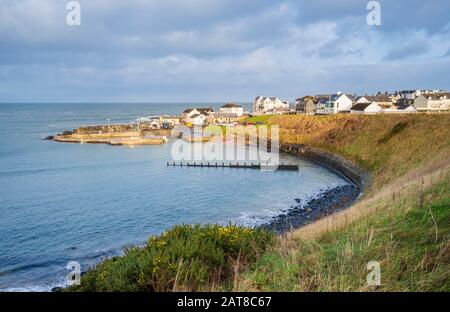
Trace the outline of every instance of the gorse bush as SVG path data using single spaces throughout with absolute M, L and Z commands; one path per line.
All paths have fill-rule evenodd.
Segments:
M 145 246 L 126 249 L 124 255 L 106 259 L 82 276 L 81 285 L 68 288 L 69 291 L 161 291 L 184 290 L 209 290 L 220 283 L 225 290 L 234 288 L 233 282 L 241 270 L 245 269 L 249 264 L 254 263 L 273 241 L 273 235 L 267 231 L 230 225 L 226 226 L 212 225 L 178 225 L 160 235 L 150 237 Z

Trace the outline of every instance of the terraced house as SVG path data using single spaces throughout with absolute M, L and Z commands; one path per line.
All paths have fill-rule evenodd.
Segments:
M 414 104 L 415 108 L 419 111 L 442 111 L 450 109 L 450 93 L 446 92 L 444 93 L 423 93 L 414 99 Z
M 387 93 L 382 94 L 380 93 L 376 95 L 366 95 L 359 98 L 358 98 L 356 102 L 357 104 L 362 103 L 375 103 L 381 107 L 383 108 L 387 108 L 391 107 L 396 103 L 397 99 L 396 95 L 392 95 Z
M 243 115 L 243 108 L 242 106 L 235 103 L 228 103 L 220 107 L 220 114 L 234 114 L 238 116 L 236 117 L 239 117 Z
M 253 112 L 256 113 L 260 113 L 264 114 L 275 113 L 279 110 L 288 110 L 289 108 L 289 102 L 287 101 L 283 102 L 277 97 L 267 97 L 259 96 L 255 98 L 253 105 Z
M 317 97 L 308 95 L 301 98 L 296 99 L 296 109 L 297 113 L 310 115 L 314 115 L 316 112 L 316 107 L 319 100 Z
M 344 112 L 349 113 L 351 108 L 353 104 L 353 96 L 338 92 L 339 93 L 329 95 L 329 96 L 324 95 L 316 96 L 319 100 L 317 105 L 316 114 L 328 115 L 331 114 L 343 113 Z

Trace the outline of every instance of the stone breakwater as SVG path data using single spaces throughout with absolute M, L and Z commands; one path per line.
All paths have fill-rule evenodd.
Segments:
M 137 131 L 133 125 L 106 125 L 81 127 L 70 131 L 65 131 L 62 133 L 55 136 L 50 136 L 43 139 L 66 143 L 107 144 L 115 146 L 120 146 L 125 145 L 129 146 L 142 145 L 157 145 L 164 144 L 168 141 L 166 137 L 171 135 L 171 130 L 167 129 L 147 129 L 143 126 Z
M 272 230 L 279 234 L 282 234 L 291 230 L 299 228 L 326 216 L 342 210 L 348 207 L 357 199 L 360 194 L 360 188 L 354 185 L 349 184 L 322 191 L 320 194 L 304 203 L 299 199 L 295 199 L 295 204 L 281 214 L 273 218 L 267 223 L 261 226 L 268 230 Z

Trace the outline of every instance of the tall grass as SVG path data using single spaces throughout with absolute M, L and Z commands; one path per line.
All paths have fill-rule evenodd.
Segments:
M 124 256 L 106 259 L 82 276 L 82 286 L 70 287 L 68 291 L 158 291 L 201 290 L 310 291 L 385 290 L 450 291 L 450 176 L 448 172 L 450 160 L 450 114 L 364 116 L 343 115 L 329 116 L 266 116 L 251 120 L 280 126 L 281 142 L 305 144 L 339 154 L 370 170 L 373 175 L 374 184 L 369 194 L 353 207 L 334 216 L 331 223 L 313 224 L 306 226 L 320 228 L 319 235 L 304 238 L 305 228 L 280 238 L 275 238 L 268 232 L 229 225 L 225 227 L 214 225 L 179 225 L 158 236 L 151 237 L 145 246 L 127 249 Z M 381 285 L 377 287 L 366 285 L 367 265 L 368 261 L 378 261 L 381 266 Z M 435 181 L 433 173 L 439 171 L 444 173 Z
M 395 115 L 343 115 L 321 116 L 272 116 L 265 121 L 270 124 L 276 124 L 280 126 L 280 142 L 285 143 L 295 143 L 320 148 L 340 155 L 353 161 L 373 174 L 375 187 L 379 187 L 401 176 L 410 170 L 433 161 L 445 161 L 450 153 L 450 114 L 397 114 Z
M 360 220 L 343 229 L 327 233 L 315 239 L 305 240 L 300 237 L 283 239 L 264 254 L 251 271 L 247 271 L 242 277 L 240 290 L 275 291 L 407 291 L 450 291 L 450 174 L 441 181 L 426 189 L 416 186 L 402 194 L 386 198 L 377 212 L 366 219 Z M 371 261 L 379 261 L 381 269 L 381 286 L 368 286 L 366 280 L 368 272 L 367 265 Z

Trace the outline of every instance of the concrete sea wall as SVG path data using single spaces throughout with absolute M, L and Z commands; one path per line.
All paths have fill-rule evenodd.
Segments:
M 301 144 L 280 144 L 280 150 L 284 152 L 300 156 L 322 164 L 331 169 L 336 171 L 358 186 L 363 193 L 371 186 L 371 177 L 369 173 L 343 157 L 330 152 L 327 152 L 317 148 L 308 147 Z

